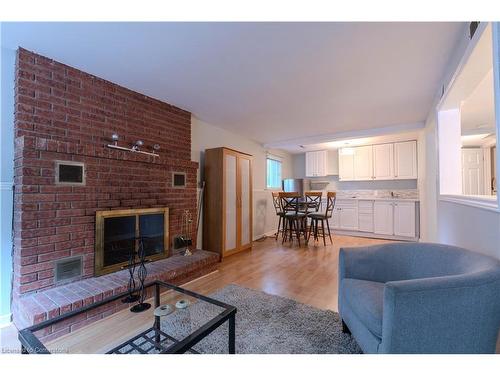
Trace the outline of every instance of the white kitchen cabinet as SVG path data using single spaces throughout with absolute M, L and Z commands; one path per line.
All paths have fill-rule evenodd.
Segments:
M 417 179 L 417 148 L 416 141 L 409 141 L 407 142 L 398 142 L 394 144 L 394 179 Z
M 373 233 L 373 206 L 374 202 L 367 200 L 360 200 L 358 203 L 358 211 L 359 215 L 358 220 L 358 230 L 364 232 L 368 232 Z
M 393 202 L 387 201 L 374 201 L 374 233 L 378 234 L 389 235 L 394 235 L 394 215 Z
M 328 154 L 327 150 L 316 151 L 306 152 L 305 156 L 306 174 L 307 177 L 323 177 L 328 175 Z
M 373 173 L 374 179 L 379 180 L 390 180 L 395 178 L 394 171 L 394 144 L 390 143 L 386 144 L 373 145 Z
M 357 232 L 362 236 L 369 236 L 368 233 L 372 233 L 378 235 L 382 238 L 414 239 L 418 237 L 417 215 L 418 204 L 414 201 L 394 199 L 338 199 L 337 203 L 329 222 L 332 229 L 353 232 Z
M 332 216 L 330 220 L 330 227 L 334 229 L 340 229 L 340 211 L 339 207 L 335 207 L 332 213 Z
M 417 179 L 417 150 L 416 141 L 409 141 L 405 142 L 400 142 L 339 149 L 339 181 L 359 181 L 382 180 L 409 179 Z
M 339 175 L 339 163 L 338 150 L 328 150 L 327 153 L 327 174 L 330 175 Z
M 358 230 L 358 202 L 355 200 L 337 200 L 336 205 L 333 211 L 332 216 L 330 220 L 331 227 L 335 229 L 354 231 Z
M 354 147 L 354 180 L 369 180 L 373 179 L 373 157 L 372 146 Z
M 348 206 L 346 207 L 340 207 L 341 211 L 340 212 L 340 228 L 344 230 L 357 230 L 358 228 L 358 212 L 357 207 L 353 206 Z
M 339 181 L 345 181 L 354 180 L 354 149 L 350 148 L 346 148 L 344 149 L 339 149 Z
M 405 202 L 399 201 L 394 203 L 394 235 L 398 236 L 411 237 L 415 237 L 416 233 L 416 211 L 414 202 Z

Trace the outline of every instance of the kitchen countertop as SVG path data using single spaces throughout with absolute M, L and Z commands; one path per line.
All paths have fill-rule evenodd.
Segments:
M 419 202 L 418 198 L 395 197 L 374 197 L 376 196 L 370 197 L 342 197 L 338 196 L 336 200 L 355 200 L 378 201 L 402 201 L 415 202 Z

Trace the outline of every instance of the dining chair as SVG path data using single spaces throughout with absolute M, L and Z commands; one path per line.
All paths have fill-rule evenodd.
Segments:
M 305 201 L 305 209 L 307 213 L 317 212 L 320 210 L 322 202 L 322 197 L 323 193 L 321 192 L 314 192 L 310 191 L 304 193 Z
M 287 240 L 293 241 L 293 237 L 296 237 L 300 247 L 300 236 L 303 235 L 307 244 L 307 236 L 305 220 L 307 216 L 306 212 L 301 212 L 299 199 L 301 198 L 301 194 L 294 192 L 280 192 L 279 195 L 281 206 L 284 216 L 284 221 L 282 243 L 283 243 Z
M 284 213 L 282 209 L 280 199 L 279 192 L 272 192 L 273 205 L 277 216 L 279 217 L 278 227 L 277 231 L 275 235 L 275 240 L 277 240 L 279 236 L 280 233 L 283 233 L 283 229 L 282 226 L 284 226 Z
M 315 212 L 308 214 L 308 217 L 311 218 L 311 223 L 308 234 L 308 239 L 313 232 L 315 242 L 319 240 L 319 231 L 322 236 L 324 245 L 326 246 L 326 234 L 324 224 L 326 220 L 326 224 L 330 241 L 333 245 L 333 242 L 329 225 L 329 220 L 332 216 L 336 201 L 336 192 L 327 192 L 327 204 L 325 212 Z M 321 228 L 319 228 L 319 223 L 321 220 Z

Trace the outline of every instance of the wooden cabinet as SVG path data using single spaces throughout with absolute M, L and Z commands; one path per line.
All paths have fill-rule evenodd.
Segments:
M 389 180 L 394 179 L 394 144 L 381 144 L 379 145 L 373 145 L 373 175 L 375 180 Z
M 394 235 L 398 236 L 411 237 L 415 237 L 416 233 L 416 211 L 414 202 L 403 202 L 399 201 L 394 203 Z
M 354 147 L 354 180 L 369 180 L 373 179 L 373 165 L 372 146 Z
M 413 179 L 417 179 L 417 152 L 416 141 L 408 141 L 349 148 L 339 149 L 339 180 L 344 181 L 350 181 L 357 180 L 361 181 L 378 180 Z
M 378 234 L 389 235 L 394 235 L 394 221 L 393 202 L 385 201 L 374 201 L 374 233 Z
M 417 150 L 416 141 L 409 141 L 407 142 L 399 142 L 394 144 L 394 160 L 395 168 L 394 166 L 395 179 L 417 179 Z
M 307 177 L 323 177 L 328 175 L 328 154 L 327 150 L 321 150 L 319 151 L 306 152 L 305 156 L 306 174 Z
M 203 249 L 218 252 L 224 257 L 252 247 L 252 212 L 253 208 L 252 201 L 252 156 L 247 154 L 226 148 L 217 148 L 205 150 L 205 188 L 203 226 Z
M 344 149 L 339 149 L 339 181 L 345 181 L 354 180 L 354 149 L 348 148 Z

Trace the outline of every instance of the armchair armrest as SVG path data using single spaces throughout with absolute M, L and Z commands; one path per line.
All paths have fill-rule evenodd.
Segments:
M 500 324 L 500 273 L 498 268 L 470 274 L 410 280 L 394 281 L 386 283 L 384 293 L 382 341 L 378 350 L 382 353 L 494 353 Z

